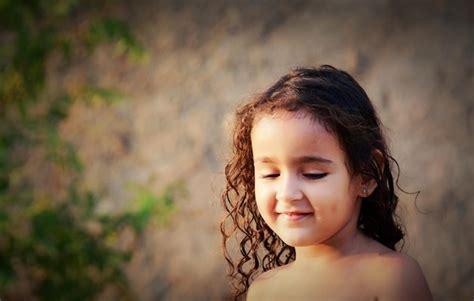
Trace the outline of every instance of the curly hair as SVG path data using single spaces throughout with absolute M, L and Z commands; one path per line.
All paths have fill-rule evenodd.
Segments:
M 224 255 L 230 267 L 229 274 L 233 279 L 234 300 L 241 298 L 247 291 L 254 278 L 260 273 L 292 262 L 295 258 L 295 249 L 282 241 L 268 226 L 259 213 L 255 200 L 254 171 L 251 135 L 251 130 L 257 118 L 266 114 L 272 114 L 277 111 L 303 112 L 320 123 L 337 138 L 346 155 L 347 167 L 351 174 L 359 174 L 375 180 L 377 185 L 373 193 L 363 199 L 357 225 L 361 232 L 391 249 L 395 251 L 395 245 L 404 238 L 404 232 L 395 211 L 398 201 L 394 186 L 393 167 L 399 168 L 397 161 L 391 156 L 382 129 L 382 125 L 369 98 L 361 86 L 347 73 L 328 65 L 324 65 L 318 68 L 298 68 L 283 76 L 270 88 L 237 110 L 233 135 L 233 155 L 225 167 L 226 186 L 222 196 L 222 203 L 227 213 L 221 224 Z M 233 236 L 240 240 L 240 254 L 238 259 L 234 259 L 229 249 Z M 373 156 L 376 150 L 382 159 Z

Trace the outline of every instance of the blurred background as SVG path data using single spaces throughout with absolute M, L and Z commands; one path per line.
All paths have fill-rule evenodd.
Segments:
M 294 67 L 330 64 L 350 72 L 366 90 L 384 122 L 394 155 L 401 167 L 400 186 L 408 191 L 422 191 L 418 196 L 401 193 L 400 213 L 408 232 L 403 251 L 418 259 L 436 300 L 471 300 L 474 295 L 473 227 L 474 215 L 473 73 L 473 5 L 471 1 L 421 1 L 368 0 L 304 1 L 236 0 L 88 1 L 76 0 L 48 1 L 4 0 L 0 2 L 0 299 L 5 300 L 227 300 L 229 293 L 218 225 L 223 215 L 219 198 L 224 184 L 222 171 L 230 150 L 229 133 L 235 108 Z

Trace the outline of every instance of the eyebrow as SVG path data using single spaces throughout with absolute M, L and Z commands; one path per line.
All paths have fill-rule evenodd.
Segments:
M 311 163 L 315 163 L 313 162 L 319 163 L 330 164 L 334 162 L 330 160 L 319 156 L 304 156 L 302 157 L 297 158 L 293 161 L 296 163 L 302 164 Z M 255 162 L 266 163 L 276 163 L 276 161 L 269 157 L 259 157 L 255 159 Z

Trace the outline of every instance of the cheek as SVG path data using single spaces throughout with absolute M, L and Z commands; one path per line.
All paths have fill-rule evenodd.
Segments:
M 349 188 L 348 185 L 326 185 L 323 187 L 318 187 L 318 189 L 312 189 L 311 193 L 310 202 L 315 211 L 320 213 L 326 216 L 333 216 L 344 215 L 348 213 L 346 212 L 352 210 L 356 202 L 356 197 Z
M 273 191 L 268 187 L 261 185 L 256 184 L 255 187 L 255 198 L 259 212 L 266 220 L 269 216 L 271 216 L 274 210 L 276 203 L 276 202 Z

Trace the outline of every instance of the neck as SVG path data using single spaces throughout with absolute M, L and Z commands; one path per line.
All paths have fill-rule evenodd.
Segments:
M 337 260 L 350 255 L 358 254 L 365 243 L 367 243 L 367 239 L 363 233 L 354 225 L 344 228 L 334 236 L 323 242 L 313 245 L 295 248 L 296 254 L 296 258 L 295 263 L 297 264 L 301 263 L 316 262 L 322 263 Z

